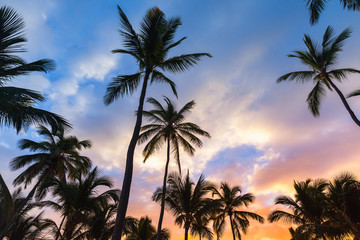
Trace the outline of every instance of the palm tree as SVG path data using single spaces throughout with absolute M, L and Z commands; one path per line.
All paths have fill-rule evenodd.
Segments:
M 309 94 L 307 98 L 308 107 L 315 117 L 319 116 L 319 109 L 321 102 L 325 96 L 325 91 L 327 87 L 330 91 L 335 90 L 339 96 L 354 122 L 360 127 L 360 122 L 350 107 L 342 93 L 334 83 L 333 80 L 338 80 L 340 83 L 350 73 L 360 73 L 360 71 L 352 68 L 335 69 L 334 66 L 338 53 L 342 51 L 343 43 L 350 35 L 350 29 L 345 29 L 342 33 L 335 37 L 333 30 L 329 25 L 324 33 L 323 40 L 321 45 L 314 43 L 308 35 L 304 35 L 304 42 L 307 48 L 307 51 L 294 51 L 294 54 L 287 55 L 290 57 L 294 57 L 300 59 L 302 63 L 308 66 L 311 69 L 307 71 L 298 71 L 289 73 L 282 76 L 277 79 L 277 83 L 287 80 L 296 80 L 297 82 L 304 83 L 310 81 L 314 82 L 315 86 Z
M 44 137 L 46 141 L 37 142 L 27 139 L 20 140 L 18 144 L 20 149 L 27 149 L 32 152 L 36 152 L 33 154 L 24 155 L 14 158 L 10 163 L 10 168 L 13 170 L 17 170 L 27 165 L 31 165 L 14 180 L 14 184 L 17 185 L 24 183 L 26 187 L 34 178 L 38 178 L 37 182 L 39 183 L 49 178 L 57 177 L 64 180 L 68 174 L 71 178 L 80 172 L 87 173 L 91 166 L 91 161 L 88 157 L 80 155 L 80 150 L 91 147 L 91 142 L 88 140 L 79 141 L 77 137 L 73 136 L 64 136 L 64 128 L 54 128 L 50 130 L 43 126 L 40 126 L 37 131 L 39 135 Z M 41 191 L 37 191 L 37 198 L 41 199 L 46 192 Z
M 53 178 L 43 182 L 39 187 L 43 189 L 50 189 L 53 195 L 59 197 L 57 202 L 49 200 L 41 202 L 39 206 L 47 206 L 52 208 L 57 211 L 61 211 L 63 216 L 56 238 L 58 239 L 61 229 L 63 230 L 62 236 L 66 240 L 74 239 L 83 233 L 87 229 L 88 215 L 92 215 L 100 203 L 108 202 L 111 198 L 114 202 L 118 200 L 119 190 L 109 190 L 101 194 L 97 195 L 97 189 L 103 187 L 112 188 L 112 181 L 107 177 L 103 176 L 99 176 L 99 172 L 96 167 L 85 176 L 80 173 L 77 174 L 74 181 L 70 181 L 63 179 Z
M 288 223 L 295 224 L 298 226 L 295 231 L 305 236 L 312 236 L 312 238 L 319 239 L 319 238 L 326 239 L 326 230 L 328 230 L 326 213 L 327 209 L 326 199 L 325 191 L 328 185 L 328 181 L 321 179 L 313 180 L 309 179 L 302 182 L 294 182 L 294 186 L 296 193 L 294 199 L 289 196 L 282 195 L 276 198 L 275 203 L 290 209 L 292 213 L 281 210 L 275 210 L 268 216 L 268 220 L 271 222 L 282 220 Z
M 143 78 L 141 93 L 138 106 L 136 122 L 131 140 L 128 149 L 126 157 L 126 164 L 121 196 L 116 221 L 115 230 L 113 236 L 113 240 L 117 240 L 121 239 L 121 233 L 127 209 L 132 178 L 133 166 L 133 157 L 142 122 L 143 106 L 148 83 L 159 82 L 164 82 L 170 85 L 175 95 L 177 95 L 175 83 L 158 70 L 166 70 L 175 73 L 183 72 L 197 63 L 201 57 L 206 56 L 211 57 L 206 53 L 185 54 L 168 58 L 168 54 L 169 50 L 180 44 L 185 38 L 179 40 L 174 42 L 174 36 L 177 29 L 181 24 L 180 18 L 171 18 L 167 20 L 164 13 L 157 7 L 151 8 L 144 17 L 140 27 L 140 32 L 136 33 L 124 12 L 118 7 L 122 28 L 120 32 L 124 40 L 124 45 L 125 49 L 119 49 L 113 50 L 113 53 L 121 53 L 128 54 L 135 58 L 139 66 L 139 70 L 136 74 L 118 76 L 108 86 L 104 99 L 105 104 L 107 105 L 113 102 L 121 96 L 132 94 L 137 88 Z
M 147 217 L 141 217 L 139 221 L 138 220 L 132 229 L 132 231 L 126 236 L 126 240 L 154 240 L 156 236 L 156 231 L 155 227 L 151 224 L 151 220 L 146 216 Z M 163 228 L 160 232 L 161 239 L 165 240 L 169 240 L 170 238 L 170 234 L 168 230 Z
M 202 141 L 195 135 L 204 136 L 210 138 L 210 134 L 203 130 L 197 125 L 190 122 L 184 122 L 187 114 L 189 114 L 195 103 L 194 101 L 189 102 L 177 112 L 175 105 L 167 97 L 163 97 L 166 103 L 166 106 L 162 106 L 158 101 L 153 98 L 148 98 L 147 102 L 151 103 L 154 107 L 154 110 L 148 111 L 144 111 L 143 114 L 151 123 L 142 127 L 138 142 L 140 144 L 151 138 L 151 139 L 146 145 L 143 151 L 144 162 L 156 151 L 160 149 L 162 144 L 167 143 L 167 156 L 162 187 L 163 191 L 161 203 L 161 207 L 157 231 L 160 234 L 162 228 L 162 224 L 165 206 L 165 201 L 166 183 L 168 172 L 168 168 L 170 160 L 170 152 L 174 152 L 174 157 L 177 162 L 180 174 L 181 171 L 179 152 L 179 145 L 181 145 L 186 152 L 192 156 L 194 155 L 195 149 L 191 144 L 192 143 L 198 147 L 202 147 Z M 160 240 L 160 235 L 156 239 Z
M 25 239 L 30 240 L 45 239 L 49 239 L 45 237 L 47 235 L 43 232 L 48 229 L 53 229 L 55 223 L 51 220 L 47 219 L 42 219 L 43 212 L 34 217 L 26 215 L 28 214 L 22 213 L 22 214 L 17 220 L 7 235 L 7 240 L 14 240 Z
M 308 9 L 310 13 L 310 21 L 311 25 L 313 25 L 317 23 L 319 19 L 320 15 L 324 9 L 327 2 L 327 0 L 306 0 Z M 343 6 L 344 10 L 346 7 L 346 9 L 354 11 L 360 11 L 360 1 L 358 0 L 340 0 L 340 2 Z
M 213 234 L 209 227 L 207 227 L 211 219 L 210 217 L 201 215 L 197 215 L 196 217 L 195 215 L 195 220 L 191 225 L 191 229 L 190 231 L 193 236 L 194 236 L 198 235 L 200 240 L 201 240 L 203 236 L 205 238 L 211 240 L 213 239 Z
M 360 238 L 360 194 L 360 184 L 352 174 L 348 173 L 343 173 L 336 177 L 334 180 L 329 183 L 327 197 L 327 205 L 328 213 L 327 213 L 329 220 L 333 225 L 332 229 L 337 229 L 336 234 L 341 236 L 352 235 L 356 240 Z
M 169 174 L 168 185 L 166 192 L 165 205 L 173 214 L 176 218 L 174 223 L 182 227 L 183 225 L 185 232 L 185 240 L 187 240 L 189 231 L 191 228 L 192 224 L 196 222 L 196 218 L 200 215 L 205 216 L 210 216 L 210 205 L 208 204 L 209 200 L 204 197 L 212 186 L 212 184 L 204 179 L 203 175 L 200 176 L 196 184 L 196 186 L 190 179 L 188 170 L 186 177 L 182 178 L 180 174 L 174 173 Z M 159 203 L 162 199 L 163 189 L 159 187 L 153 195 L 153 200 Z
M 45 100 L 42 94 L 28 89 L 6 86 L 15 77 L 33 72 L 47 72 L 54 69 L 55 65 L 53 61 L 48 59 L 42 59 L 34 62 L 28 63 L 24 60 L 15 54 L 25 51 L 23 44 L 27 41 L 24 35 L 24 21 L 12 8 L 4 6 L 0 8 L 0 103 L 0 125 L 5 126 L 13 126 L 18 132 L 22 129 L 36 123 L 49 124 L 54 127 L 59 126 L 70 127 L 70 124 L 62 117 L 53 113 L 43 110 L 35 108 L 36 104 Z
M 226 217 L 229 217 L 233 238 L 235 240 L 236 238 L 241 239 L 241 232 L 246 233 L 247 229 L 250 225 L 249 218 L 253 219 L 261 223 L 265 222 L 264 221 L 263 217 L 255 213 L 247 211 L 239 210 L 238 209 L 243 206 L 246 207 L 255 200 L 254 194 L 249 193 L 241 194 L 241 190 L 240 186 L 235 186 L 231 188 L 227 183 L 221 183 L 220 191 L 213 187 L 211 189 L 212 195 L 217 197 L 214 201 L 217 206 L 215 210 L 216 214 L 214 218 L 214 228 L 216 232 L 219 237 L 221 236 L 225 227 L 225 223 Z

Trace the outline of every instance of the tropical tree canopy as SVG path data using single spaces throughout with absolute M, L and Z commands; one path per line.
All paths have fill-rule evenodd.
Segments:
M 47 72 L 54 69 L 55 65 L 53 61 L 48 59 L 43 59 L 29 63 L 16 54 L 26 51 L 23 47 L 27 40 L 24 35 L 24 21 L 12 8 L 5 6 L 0 8 L 0 103 L 0 126 L 13 126 L 18 132 L 22 129 L 25 129 L 29 126 L 35 124 L 49 124 L 54 127 L 70 127 L 70 125 L 65 119 L 58 115 L 47 111 L 35 108 L 37 104 L 46 100 L 41 93 L 28 89 L 6 86 L 16 77 L 28 74 L 32 72 Z
M 242 210 L 238 209 L 242 207 L 247 207 L 253 202 L 255 198 L 253 194 L 249 193 L 242 194 L 240 186 L 230 187 L 226 182 L 221 183 L 220 190 L 214 187 L 211 187 L 212 195 L 216 197 L 212 204 L 216 206 L 213 210 L 215 213 L 213 226 L 216 233 L 218 237 L 221 237 L 225 228 L 225 221 L 228 216 L 233 236 L 233 240 L 237 239 L 235 238 L 241 239 L 241 232 L 246 233 L 247 229 L 250 225 L 249 219 L 253 219 L 261 223 L 265 222 L 264 221 L 263 217 L 255 213 L 247 211 Z
M 294 80 L 299 83 L 313 82 L 315 86 L 308 95 L 307 100 L 309 110 L 310 110 L 315 117 L 319 116 L 319 110 L 321 102 L 325 98 L 326 90 L 327 89 L 331 91 L 335 90 L 339 96 L 343 104 L 353 120 L 360 127 L 360 122 L 350 107 L 342 93 L 334 83 L 334 80 L 341 82 L 346 79 L 347 75 L 353 73 L 360 73 L 360 70 L 349 68 L 336 69 L 334 65 L 336 64 L 338 54 L 341 52 L 345 40 L 350 37 L 350 30 L 346 29 L 337 36 L 334 35 L 333 29 L 329 26 L 326 30 L 323 36 L 323 40 L 321 44 L 315 43 L 308 35 L 304 34 L 304 42 L 307 48 L 307 51 L 294 51 L 294 53 L 287 56 L 297 58 L 310 69 L 310 70 L 291 72 L 282 76 L 277 79 L 278 83 L 285 81 L 292 81 Z
M 14 181 L 14 185 L 18 185 L 24 183 L 26 187 L 33 179 L 37 177 L 39 182 L 45 181 L 48 178 L 57 177 L 64 180 L 68 175 L 71 179 L 80 172 L 87 173 L 91 166 L 91 161 L 88 157 L 80 155 L 80 150 L 91 147 L 91 142 L 87 140 L 80 141 L 76 136 L 64 136 L 64 128 L 54 128 L 51 130 L 43 126 L 39 126 L 37 132 L 41 136 L 45 137 L 45 141 L 36 142 L 36 141 L 25 139 L 20 140 L 18 144 L 20 149 L 24 150 L 25 149 L 36 153 L 19 156 L 13 159 L 10 163 L 10 168 L 13 170 L 17 170 L 26 166 L 29 165 Z M 38 198 L 42 198 L 46 192 L 38 191 L 37 196 Z
M 326 0 L 305 0 L 310 14 L 310 22 L 312 25 L 317 23 L 319 20 L 321 14 L 325 8 L 325 4 L 326 5 L 328 1 Z M 360 11 L 360 1 L 358 0 L 340 0 L 340 4 L 344 7 L 342 8 L 352 11 Z

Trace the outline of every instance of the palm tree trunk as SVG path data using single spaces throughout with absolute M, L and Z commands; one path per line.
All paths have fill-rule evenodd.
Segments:
M 120 240 L 122 235 L 123 225 L 124 227 L 124 221 L 126 214 L 130 192 L 133 170 L 133 161 L 134 153 L 140 130 L 142 122 L 143 108 L 146 92 L 148 80 L 152 70 L 147 70 L 145 74 L 138 107 L 137 116 L 136 122 L 131 140 L 128 149 L 127 154 L 125 171 L 121 193 L 119 201 L 119 206 L 117 212 L 116 220 L 112 237 L 112 240 Z
M 165 171 L 163 181 L 163 187 L 161 203 L 161 207 L 159 219 L 158 224 L 156 239 L 159 240 L 161 240 L 161 234 L 163 218 L 164 214 L 165 202 L 166 186 L 166 182 L 168 173 L 168 169 L 170 158 L 170 140 L 168 137 L 167 142 L 167 159 L 165 167 Z
M 235 238 L 234 226 L 233 225 L 232 215 L 230 213 L 229 215 L 231 227 L 233 238 L 233 240 L 237 240 Z
M 188 227 L 186 223 L 185 228 L 185 236 L 184 240 L 188 240 L 188 235 L 189 225 Z
M 346 109 L 349 113 L 354 122 L 360 127 L 360 122 L 359 120 L 354 113 L 350 107 L 346 99 L 342 93 L 337 87 L 331 80 L 328 76 L 327 79 L 327 80 L 330 84 L 333 89 L 337 92 L 343 103 Z
M 58 240 L 62 226 L 66 216 L 65 214 L 61 222 L 56 235 L 56 239 L 54 240 Z

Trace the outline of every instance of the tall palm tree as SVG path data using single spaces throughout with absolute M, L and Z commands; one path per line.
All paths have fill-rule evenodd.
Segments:
M 127 240 L 155 240 L 156 234 L 157 233 L 155 227 L 151 224 L 151 220 L 146 216 L 147 217 L 141 217 L 139 221 L 134 225 L 131 232 L 127 234 L 126 239 Z M 161 239 L 165 240 L 169 240 L 170 238 L 170 234 L 168 230 L 167 229 L 163 229 L 160 231 Z
M 307 3 L 306 3 L 310 13 L 310 21 L 311 25 L 313 25 L 317 23 L 319 19 L 320 15 L 325 8 L 325 4 L 326 5 L 328 1 L 326 0 L 306 0 Z M 360 11 L 360 1 L 358 0 L 340 0 L 340 2 L 343 6 L 344 10 L 345 8 L 352 11 Z
M 119 193 L 119 190 L 114 190 L 112 189 L 97 195 L 98 188 L 105 187 L 112 188 L 112 181 L 107 177 L 103 176 L 99 176 L 99 172 L 96 167 L 86 175 L 79 173 L 75 176 L 75 181 L 69 181 L 65 179 L 54 178 L 48 179 L 39 186 L 41 188 L 50 189 L 53 195 L 58 197 L 58 201 L 49 200 L 41 202 L 40 206 L 47 206 L 52 208 L 57 211 L 61 211 L 62 215 L 62 220 L 56 238 L 57 240 L 61 230 L 63 230 L 62 237 L 66 240 L 74 239 L 80 235 L 87 229 L 87 219 L 89 214 L 90 216 L 101 203 L 107 202 L 111 199 L 117 201 Z
M 131 140 L 128 149 L 126 157 L 126 164 L 121 196 L 116 221 L 115 230 L 113 236 L 113 240 L 117 240 L 121 239 L 121 233 L 127 209 L 132 177 L 134 152 L 138 138 L 142 121 L 143 108 L 148 82 L 164 82 L 170 85 L 175 95 L 177 95 L 175 83 L 158 70 L 166 70 L 175 73 L 181 73 L 197 63 L 201 57 L 206 56 L 211 57 L 206 53 L 185 54 L 168 58 L 169 50 L 180 44 L 186 37 L 174 42 L 175 31 L 182 24 L 179 17 L 166 19 L 164 13 L 157 7 L 151 8 L 144 17 L 140 27 L 140 32 L 136 33 L 124 12 L 118 7 L 121 23 L 121 28 L 120 32 L 124 42 L 124 49 L 119 49 L 113 50 L 113 53 L 121 53 L 128 54 L 135 58 L 139 66 L 139 70 L 136 74 L 118 76 L 108 86 L 104 99 L 105 104 L 107 105 L 113 102 L 121 96 L 132 94 L 136 89 L 143 78 L 141 93 L 138 106 L 136 122 Z
M 39 135 L 44 137 L 46 141 L 37 142 L 32 140 L 26 139 L 20 140 L 18 144 L 20 149 L 27 149 L 32 152 L 36 153 L 24 155 L 14 158 L 10 163 L 10 168 L 13 170 L 17 170 L 27 165 L 30 165 L 14 180 L 14 184 L 17 185 L 24 183 L 26 187 L 34 178 L 38 178 L 37 183 L 44 181 L 48 178 L 57 177 L 65 181 L 66 175 L 72 177 L 80 172 L 87 173 L 91 166 L 91 161 L 88 157 L 80 155 L 80 150 L 91 147 L 91 142 L 87 140 L 80 141 L 76 136 L 64 136 L 64 128 L 54 128 L 50 130 L 44 126 L 40 126 L 37 131 Z M 46 192 L 42 191 L 37 191 L 37 198 L 39 199 L 43 197 Z
M 188 234 L 191 229 L 192 224 L 196 222 L 196 219 L 199 215 L 208 216 L 210 215 L 210 207 L 208 199 L 205 198 L 205 196 L 209 191 L 212 186 L 212 184 L 204 179 L 203 175 L 200 176 L 196 184 L 190 180 L 189 171 L 188 171 L 186 176 L 183 179 L 180 174 L 174 173 L 170 173 L 167 181 L 168 185 L 166 192 L 165 204 L 168 209 L 172 212 L 175 217 L 175 224 L 179 225 L 180 227 L 184 227 L 185 233 L 185 240 L 189 239 L 188 238 Z M 163 190 L 160 186 L 153 195 L 153 201 L 159 202 L 162 200 Z
M 168 172 L 168 168 L 170 160 L 170 152 L 173 152 L 175 160 L 176 160 L 179 168 L 179 172 L 181 173 L 180 157 L 179 150 L 179 145 L 182 146 L 185 151 L 192 156 L 194 155 L 195 149 L 191 144 L 193 143 L 198 147 L 202 147 L 202 142 L 196 135 L 210 138 L 210 134 L 203 130 L 196 124 L 189 122 L 184 122 L 186 115 L 190 113 L 195 104 L 194 101 L 189 102 L 177 112 L 177 110 L 173 102 L 169 98 L 164 97 L 167 106 L 162 106 L 158 101 L 153 98 L 148 98 L 147 102 L 151 103 L 155 109 L 148 111 L 144 111 L 143 114 L 151 123 L 142 127 L 138 142 L 140 144 L 151 138 L 143 150 L 144 162 L 156 151 L 160 149 L 165 142 L 167 146 L 167 156 L 162 187 L 163 191 L 161 203 L 161 207 L 157 230 L 159 234 L 156 239 L 160 240 L 160 232 L 161 232 L 165 206 L 165 201 L 166 183 Z
M 23 46 L 27 41 L 24 35 L 24 21 L 11 7 L 4 6 L 0 8 L 0 103 L 0 125 L 5 126 L 13 126 L 18 132 L 22 129 L 27 127 L 35 123 L 45 124 L 49 124 L 54 127 L 59 126 L 70 127 L 70 125 L 65 119 L 58 115 L 47 111 L 35 108 L 36 104 L 45 100 L 41 93 L 28 89 L 6 86 L 12 80 L 18 76 L 27 74 L 33 72 L 47 72 L 54 69 L 55 65 L 53 61 L 48 59 L 43 59 L 29 63 L 15 54 L 26 51 Z
M 214 228 L 216 232 L 219 237 L 221 236 L 225 227 L 225 221 L 227 217 L 229 217 L 233 238 L 235 240 L 236 238 L 241 239 L 241 231 L 245 234 L 250 224 L 249 218 L 253 219 L 261 223 L 265 222 L 264 221 L 263 217 L 255 213 L 247 211 L 239 210 L 240 207 L 248 207 L 255 199 L 254 195 L 250 193 L 241 194 L 242 192 L 240 186 L 231 187 L 226 183 L 221 183 L 220 190 L 214 187 L 211 187 L 212 195 L 217 197 L 214 201 L 217 206 L 215 210 L 216 214 L 214 218 Z
M 327 208 L 325 191 L 328 185 L 328 181 L 321 179 L 313 180 L 309 179 L 302 182 L 294 182 L 295 194 L 295 198 L 288 196 L 282 195 L 276 198 L 275 204 L 279 204 L 291 210 L 291 213 L 281 210 L 275 210 L 268 216 L 268 220 L 271 222 L 282 220 L 288 223 L 295 224 L 298 226 L 295 231 L 304 235 L 317 239 L 321 238 L 325 240 L 326 238 L 327 222 L 327 218 L 326 214 Z
M 325 96 L 326 87 L 329 91 L 335 90 L 339 96 L 346 109 L 355 123 L 360 127 L 360 122 L 350 107 L 344 96 L 337 86 L 334 84 L 333 80 L 336 80 L 340 82 L 350 73 L 360 73 L 360 71 L 352 68 L 335 69 L 334 65 L 339 52 L 341 53 L 344 42 L 350 35 L 350 30 L 346 29 L 340 34 L 338 36 L 334 36 L 334 30 L 329 26 L 324 33 L 323 40 L 321 45 L 314 43 L 310 37 L 305 34 L 304 38 L 304 42 L 307 48 L 307 51 L 294 51 L 294 54 L 287 55 L 290 57 L 294 57 L 300 59 L 302 63 L 309 67 L 310 70 L 306 71 L 298 71 L 289 73 L 282 76 L 277 79 L 277 83 L 287 80 L 291 81 L 295 80 L 300 83 L 311 81 L 315 82 L 315 86 L 309 94 L 307 98 L 307 101 L 309 109 L 315 117 L 319 116 L 319 109 L 321 102 Z

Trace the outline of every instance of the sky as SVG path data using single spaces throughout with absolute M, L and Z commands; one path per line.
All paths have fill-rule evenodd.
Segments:
M 146 95 L 160 100 L 166 95 L 180 107 L 195 99 L 196 105 L 187 119 L 200 126 L 211 134 L 211 139 L 203 139 L 203 148 L 197 149 L 194 157 L 181 153 L 182 170 L 188 170 L 195 182 L 201 174 L 216 184 L 225 181 L 232 185 L 241 185 L 243 193 L 250 192 L 257 198 L 249 209 L 265 217 L 277 207 L 273 205 L 275 197 L 282 194 L 293 195 L 292 185 L 294 180 L 300 181 L 309 178 L 332 178 L 342 172 L 349 171 L 355 174 L 360 173 L 358 140 L 359 129 L 352 121 L 335 92 L 328 92 L 321 106 L 319 118 L 314 118 L 307 108 L 306 98 L 313 86 L 311 82 L 303 85 L 293 82 L 275 83 L 278 77 L 288 72 L 307 69 L 298 61 L 287 57 L 293 50 L 305 50 L 302 39 L 305 32 L 319 42 L 327 26 L 332 25 L 337 34 L 349 26 L 352 31 L 351 36 L 346 42 L 337 64 L 338 68 L 347 67 L 360 68 L 360 29 L 358 25 L 360 14 L 343 10 L 338 1 L 329 2 L 317 25 L 311 27 L 304 0 L 247 1 L 243 0 L 214 1 L 166 0 L 107 1 L 87 0 L 72 1 L 68 0 L 3 0 L 1 4 L 13 7 L 26 20 L 27 52 L 21 56 L 31 62 L 43 58 L 53 59 L 57 65 L 56 70 L 46 74 L 35 73 L 15 79 L 12 85 L 24 87 L 40 91 L 46 96 L 47 101 L 39 106 L 63 116 L 73 124 L 73 129 L 69 134 L 92 141 L 93 149 L 82 151 L 83 155 L 89 156 L 104 174 L 113 177 L 115 188 L 121 188 L 126 152 L 135 121 L 135 111 L 138 103 L 139 91 L 130 96 L 126 96 L 106 107 L 102 101 L 108 83 L 117 75 L 135 73 L 137 69 L 136 62 L 128 56 L 112 54 L 111 50 L 122 47 L 119 18 L 116 5 L 120 6 L 136 29 L 148 9 L 156 5 L 169 17 L 180 16 L 183 24 L 176 33 L 176 39 L 188 36 L 186 40 L 172 51 L 170 55 L 199 52 L 209 52 L 214 58 L 203 58 L 199 64 L 188 71 L 177 75 L 166 74 L 176 83 L 179 97 L 175 98 L 169 86 L 155 83 L 150 86 Z M 156 225 L 159 212 L 159 205 L 150 200 L 155 188 L 161 185 L 166 152 L 161 151 L 143 163 L 141 154 L 144 144 L 136 148 L 133 181 L 128 214 L 137 217 L 148 215 Z M 27 152 L 17 149 L 17 141 L 24 138 L 42 141 L 33 127 L 16 135 L 15 130 L 1 126 L 0 131 L 0 172 L 9 186 L 19 172 L 11 172 L 8 167 L 11 159 Z M 288 225 L 280 222 L 260 224 L 251 221 L 251 226 L 243 239 L 266 240 L 289 240 Z M 347 81 L 337 84 L 345 95 L 360 87 L 360 76 L 350 75 Z M 174 218 L 166 211 L 164 226 L 171 230 L 172 239 L 182 239 L 183 230 L 173 224 Z M 355 97 L 348 100 L 355 113 L 360 114 L 360 99 Z M 172 172 L 178 170 L 174 160 L 170 167 Z M 231 238 L 228 226 L 225 239 Z M 152 107 L 146 104 L 145 109 Z

